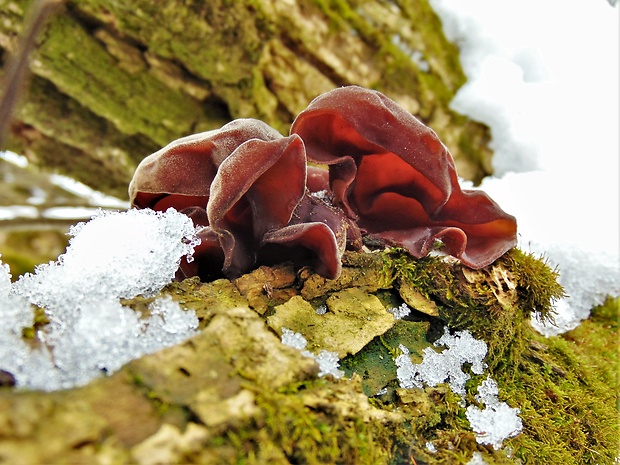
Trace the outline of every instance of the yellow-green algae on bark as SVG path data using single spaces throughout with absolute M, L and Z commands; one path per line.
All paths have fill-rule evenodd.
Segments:
M 553 300 L 562 294 L 554 272 L 538 259 L 515 249 L 492 265 L 478 272 L 435 258 L 415 260 L 398 250 L 368 254 L 347 254 L 342 280 L 332 281 L 320 295 L 317 277 L 309 269 L 295 270 L 287 265 L 256 271 L 236 283 L 224 279 L 202 284 L 196 278 L 169 285 L 164 291 L 186 307 L 198 311 L 201 333 L 184 343 L 129 363 L 119 372 L 80 388 L 54 393 L 25 392 L 6 388 L 0 390 L 0 463 L 237 463 L 250 464 L 329 463 L 366 464 L 437 463 L 467 463 L 477 450 L 488 464 L 521 463 L 612 464 L 618 454 L 617 363 L 618 298 L 595 310 L 591 319 L 566 335 L 548 338 L 537 335 L 527 323 L 533 308 L 549 316 Z M 398 384 L 393 359 L 400 343 L 409 348 L 414 363 L 442 332 L 444 324 L 455 329 L 467 329 L 489 344 L 488 372 L 467 382 L 467 403 L 473 403 L 477 384 L 489 373 L 499 384 L 501 400 L 521 409 L 524 431 L 497 451 L 478 445 L 455 395 L 444 385 L 419 389 L 401 389 Z M 340 360 L 347 379 L 317 378 L 318 368 L 314 361 L 282 343 L 266 322 L 278 314 L 278 306 L 316 308 L 333 299 L 370 302 L 377 311 L 402 304 L 399 290 L 405 283 L 438 308 L 438 317 L 415 311 L 407 319 L 394 321 L 362 348 Z M 321 333 L 314 311 L 307 321 L 301 311 L 295 324 L 304 334 Z M 146 309 L 144 298 L 125 302 L 140 310 Z M 430 453 L 425 443 L 432 442 L 438 452 Z M 260 311 L 249 309 L 251 300 Z

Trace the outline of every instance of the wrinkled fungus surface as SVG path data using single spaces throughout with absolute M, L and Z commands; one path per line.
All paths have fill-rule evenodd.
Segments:
M 481 268 L 491 263 L 516 244 L 516 221 L 483 192 L 461 190 L 452 156 L 433 131 L 381 93 L 355 86 L 334 89 L 318 97 L 294 120 L 290 135 L 285 137 L 263 122 L 251 119 L 237 119 L 219 129 L 179 139 L 143 160 L 137 169 L 129 189 L 132 206 L 163 211 L 171 207 L 188 215 L 199 229 L 200 244 L 195 250 L 193 263 L 182 262 L 178 277 L 199 276 L 207 278 L 223 275 L 234 278 L 260 265 L 286 261 L 312 266 L 323 277 L 334 278 L 340 275 L 342 254 L 346 248 L 360 250 L 364 234 L 386 243 L 403 247 L 416 257 L 423 257 L 440 242 L 443 251 L 459 259 L 470 268 Z M 323 166 L 307 166 L 307 160 Z
M 295 120 L 291 132 L 302 137 L 310 161 L 329 165 L 331 189 L 335 202 L 368 233 L 404 247 L 415 257 L 426 256 L 438 239 L 444 244 L 444 251 L 458 258 L 468 267 L 479 268 L 488 265 L 516 244 L 516 219 L 505 212 L 482 191 L 467 191 L 461 190 L 452 156 L 434 132 L 409 113 L 381 93 L 357 87 L 345 87 L 324 94 L 315 99 Z

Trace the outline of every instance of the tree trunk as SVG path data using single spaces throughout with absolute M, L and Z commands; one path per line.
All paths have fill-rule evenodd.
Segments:
M 126 198 L 126 187 L 140 159 L 180 136 L 216 128 L 234 118 L 249 117 L 261 119 L 287 134 L 291 121 L 314 97 L 337 86 L 356 84 L 381 90 L 434 129 L 454 154 L 460 176 L 477 181 L 491 171 L 487 128 L 452 111 L 448 104 L 465 79 L 459 64 L 457 48 L 444 38 L 440 21 L 425 0 L 400 0 L 395 2 L 322 0 L 292 1 L 274 0 L 146 1 L 79 0 L 67 2 L 41 35 L 31 61 L 32 78 L 13 119 L 7 147 L 26 156 L 33 163 L 57 170 L 102 191 Z M 30 2 L 0 0 L 0 44 L 4 57 L 15 48 Z

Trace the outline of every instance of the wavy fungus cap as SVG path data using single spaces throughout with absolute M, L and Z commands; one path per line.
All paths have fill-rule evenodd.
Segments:
M 489 264 L 516 245 L 516 219 L 505 212 L 482 191 L 462 191 L 459 185 L 453 158 L 434 132 L 405 110 L 381 93 L 355 86 L 334 89 L 318 97 L 294 121 L 291 132 L 303 138 L 309 160 L 329 166 L 330 185 L 336 203 L 368 233 L 405 248 L 416 257 L 426 256 L 438 239 L 445 245 L 444 251 L 458 258 L 469 267 L 480 268 Z
M 135 172 L 129 187 L 129 195 L 132 205 L 141 208 L 151 208 L 161 210 L 174 206 L 178 211 L 180 205 L 190 206 L 195 204 L 205 207 L 210 193 L 211 185 L 221 163 L 240 145 L 247 140 L 254 139 L 267 141 L 282 138 L 280 133 L 262 121 L 253 119 L 236 119 L 219 129 L 196 134 L 178 139 L 142 160 Z
M 329 278 L 339 277 L 344 248 L 361 249 L 361 231 L 389 243 L 404 247 L 415 257 L 426 256 L 439 240 L 446 251 L 474 269 L 486 266 L 516 244 L 516 221 L 482 191 L 461 191 L 452 157 L 433 131 L 381 93 L 350 85 L 318 96 L 296 119 L 287 138 L 265 123 L 251 119 L 235 120 L 219 129 L 179 139 L 146 158 L 138 166 L 129 188 L 131 202 L 134 207 L 162 210 L 172 207 L 188 215 L 199 229 L 198 234 L 202 242 L 195 250 L 193 263 L 181 262 L 179 277 L 198 275 L 205 280 L 220 274 L 234 278 L 262 264 L 292 261 L 298 265 L 309 264 L 320 274 Z M 306 165 L 307 160 L 328 166 L 328 169 Z
M 284 137 L 272 128 L 259 120 L 239 119 L 215 130 L 179 139 L 143 160 L 136 170 L 129 189 L 132 206 L 162 210 L 172 207 L 188 215 L 200 229 L 198 233 L 201 243 L 195 250 L 193 263 L 182 262 L 179 277 L 198 275 L 205 279 L 221 273 L 232 279 L 249 271 L 257 265 L 289 260 L 300 263 L 309 262 L 323 276 L 332 278 L 339 277 L 349 223 L 342 212 L 316 199 L 310 199 L 306 186 L 307 172 L 304 143 L 297 135 Z

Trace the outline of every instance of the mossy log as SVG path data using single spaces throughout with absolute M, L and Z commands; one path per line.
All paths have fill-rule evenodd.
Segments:
M 45 394 L 0 387 L 0 463 L 467 463 L 477 449 L 488 463 L 613 463 L 618 454 L 617 351 L 618 300 L 594 311 L 593 318 L 565 336 L 544 339 L 533 332 L 528 323 L 532 310 L 548 314 L 552 300 L 561 294 L 553 272 L 538 260 L 515 249 L 495 264 L 477 272 L 436 259 L 413 260 L 399 251 L 382 254 L 347 254 L 341 279 L 329 282 L 308 270 L 293 270 L 290 266 L 264 267 L 234 281 L 220 280 L 205 284 L 192 279 L 169 286 L 163 291 L 200 316 L 201 333 L 182 344 L 133 361 L 117 373 L 76 389 Z M 491 172 L 487 129 L 453 112 L 448 104 L 465 79 L 458 62 L 458 50 L 443 37 L 440 23 L 426 0 L 369 1 L 343 0 L 274 1 L 267 0 L 159 1 L 68 0 L 38 39 L 31 63 L 32 76 L 10 128 L 9 148 L 26 155 L 31 162 L 62 172 L 102 191 L 126 198 L 126 186 L 139 160 L 177 137 L 218 127 L 236 117 L 259 117 L 285 134 L 293 118 L 315 96 L 339 85 L 357 84 L 383 91 L 434 129 L 453 153 L 461 176 L 476 181 Z M 488 344 L 488 373 L 498 382 L 502 399 L 520 408 L 525 430 L 500 452 L 478 445 L 455 395 L 447 387 L 400 389 L 393 359 L 402 343 L 417 357 L 438 338 L 446 325 L 455 330 L 468 330 Z M 283 325 L 306 334 L 310 350 L 328 346 L 341 355 L 345 379 L 319 378 L 316 363 L 278 340 Z M 30 1 L 0 0 L 0 46 L 3 65 L 16 46 Z M 386 309 L 406 301 L 416 311 L 406 320 L 388 321 Z M 312 310 L 324 305 L 330 310 L 329 325 L 320 325 Z M 472 402 L 480 375 L 467 385 L 467 401 Z M 143 310 L 144 298 L 124 303 Z M 377 324 L 360 326 L 371 311 Z M 335 335 L 354 334 L 345 346 Z M 346 326 L 338 326 L 337 314 L 346 314 Z M 438 452 L 426 448 L 430 440 Z
M 8 148 L 26 155 L 33 162 L 61 172 L 102 191 L 126 198 L 126 187 L 139 160 L 177 137 L 218 127 L 232 119 L 242 117 L 259 118 L 286 134 L 294 117 L 305 108 L 312 98 L 337 86 L 356 84 L 381 90 L 434 129 L 454 154 L 461 177 L 477 181 L 491 172 L 487 128 L 452 111 L 448 104 L 465 79 L 460 67 L 457 48 L 444 38 L 441 24 L 426 0 L 400 0 L 395 2 L 324 0 L 289 2 L 268 0 L 158 1 L 68 0 L 40 36 L 30 64 L 33 76 L 13 120 Z M 0 0 L 0 45 L 3 61 L 14 50 L 30 4 L 29 0 Z
M 136 463 L 143 464 L 210 463 L 286 464 L 298 463 L 387 464 L 418 463 L 467 463 L 477 450 L 488 464 L 523 463 L 615 463 L 619 416 L 614 402 L 617 385 L 613 368 L 615 336 L 609 325 L 617 327 L 618 304 L 594 311 L 594 318 L 565 336 L 546 339 L 534 333 L 528 323 L 533 308 L 550 317 L 551 303 L 562 293 L 554 272 L 538 259 L 514 249 L 490 267 L 476 272 L 435 258 L 415 260 L 398 251 L 346 255 L 343 277 L 327 283 L 308 269 L 296 270 L 286 264 L 271 268 L 263 267 L 232 282 L 224 279 L 202 284 L 195 278 L 171 284 L 162 291 L 199 315 L 200 333 L 184 343 L 128 363 L 121 371 L 79 388 L 49 393 L 0 388 L 0 463 Z M 439 336 L 445 325 L 468 330 L 488 344 L 488 373 L 472 377 L 467 386 L 467 402 L 473 402 L 476 386 L 487 374 L 498 381 L 501 398 L 520 410 L 525 430 L 499 451 L 477 444 L 457 397 L 445 386 L 405 389 L 398 386 L 394 358 L 403 343 L 415 358 Z M 311 352 L 321 347 L 340 352 L 345 378 L 319 377 L 315 360 L 280 342 L 278 335 L 286 324 L 307 336 Z M 412 288 L 439 310 L 437 316 L 415 311 L 407 319 L 395 320 L 386 309 L 400 304 Z M 143 311 L 151 299 L 136 298 L 122 303 Z M 314 309 L 325 306 L 330 323 L 324 326 Z M 431 440 L 436 452 L 426 447 Z

